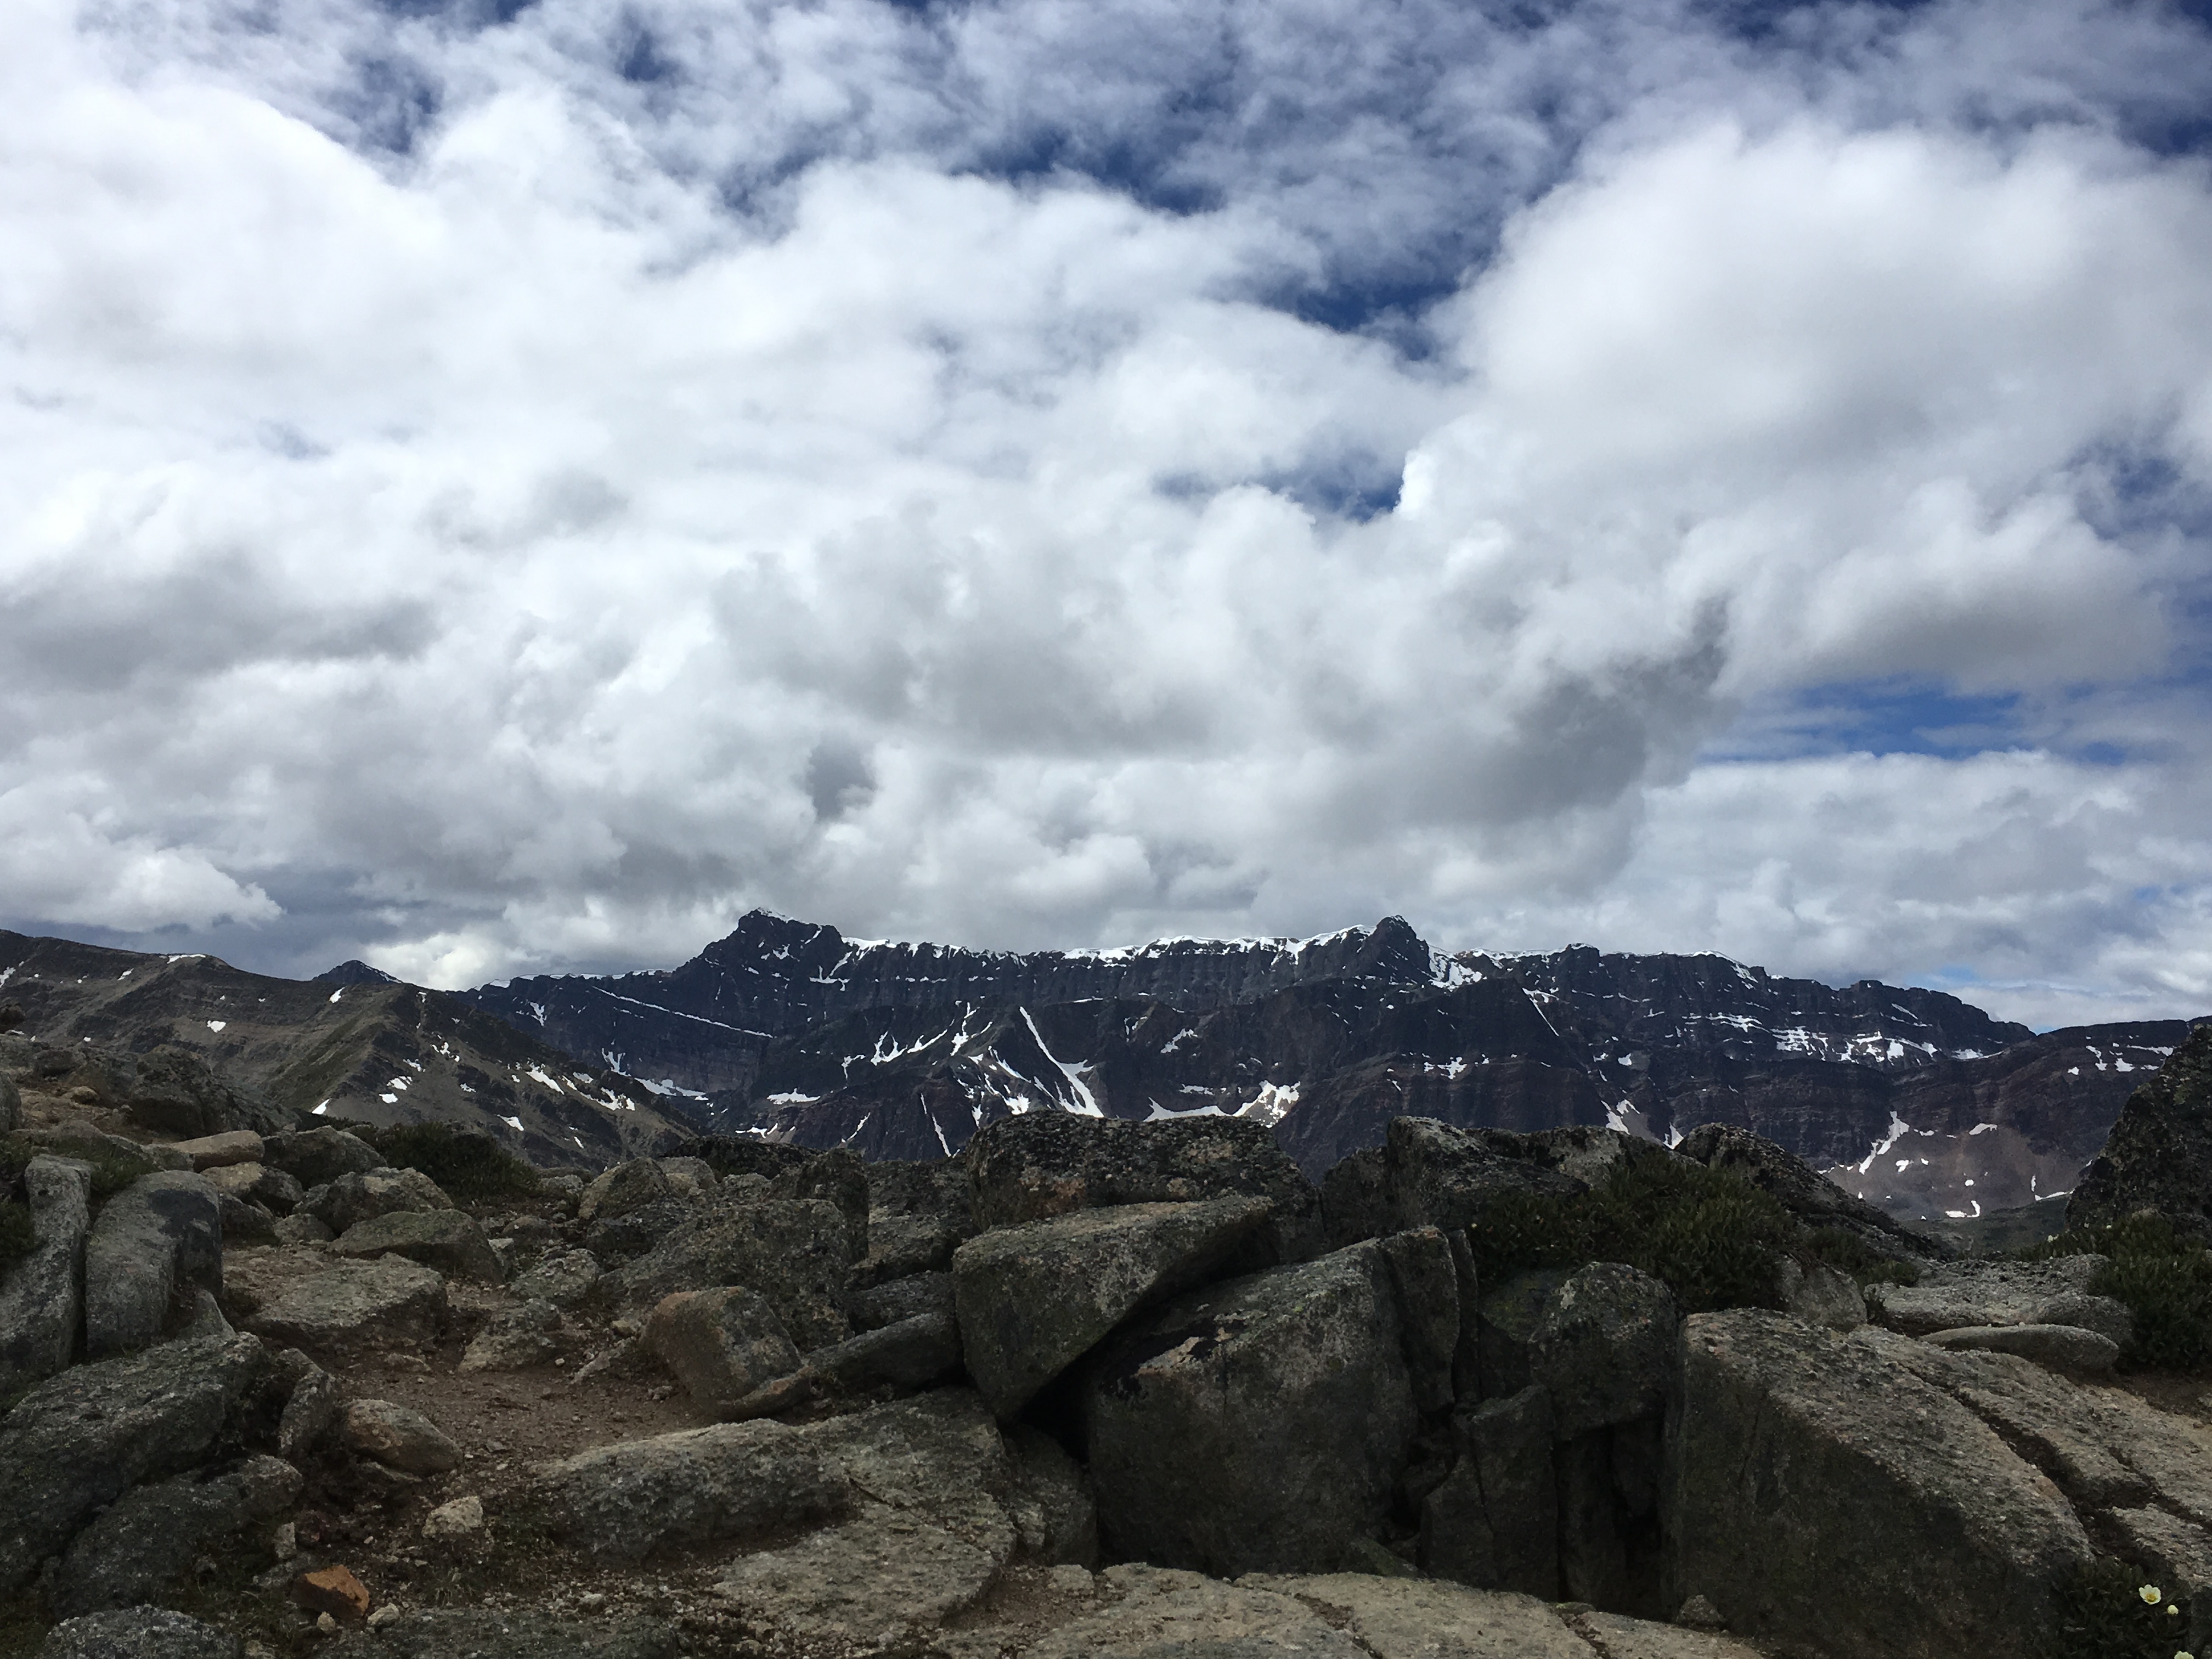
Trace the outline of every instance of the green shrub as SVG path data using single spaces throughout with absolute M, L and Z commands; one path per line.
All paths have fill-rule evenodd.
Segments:
M 1875 1252 L 1856 1234 L 1839 1226 L 1811 1231 L 1804 1242 L 1804 1254 L 1851 1277 L 1863 1286 L 1878 1282 L 1910 1285 L 1918 1284 L 1923 1272 L 1918 1262 L 1887 1257 Z
M 2090 1284 L 2091 1291 L 2122 1301 L 2134 1316 L 2134 1336 L 2125 1356 L 2131 1364 L 2178 1370 L 2212 1368 L 2212 1250 L 2178 1232 L 2169 1221 L 2153 1212 L 2142 1212 L 2110 1224 L 2067 1231 L 2049 1240 L 2016 1253 L 2017 1259 L 2037 1261 L 2070 1255 L 2097 1254 L 2110 1259 Z
M 91 1169 L 91 1188 L 94 1197 L 105 1197 L 120 1190 L 158 1167 L 151 1158 L 107 1142 L 88 1139 L 45 1146 L 18 1134 L 0 1135 L 0 1182 L 11 1182 L 19 1176 L 32 1158 L 44 1154 L 84 1162 Z
M 355 1131 L 394 1166 L 413 1168 L 426 1175 L 453 1199 L 471 1200 L 533 1197 L 540 1190 L 538 1175 L 528 1164 L 501 1146 L 488 1135 L 440 1122 L 358 1127 Z
M 1780 1202 L 1733 1171 L 1712 1170 L 1687 1160 L 1651 1158 L 1617 1167 L 1602 1183 L 1582 1194 L 1556 1198 L 1507 1193 L 1486 1205 L 1471 1235 L 1479 1274 L 1498 1274 L 1530 1267 L 1577 1267 L 1601 1261 L 1626 1262 L 1668 1283 L 1686 1313 L 1734 1307 L 1777 1305 L 1776 1258 L 1798 1247 L 1801 1230 Z
M 2164 1586 L 2150 1586 L 2161 1593 L 2154 1604 L 2144 1596 L 2145 1577 L 2140 1570 L 2109 1558 L 2100 1558 L 2063 1580 L 2057 1590 L 2057 1607 L 2043 1659 L 2171 1659 L 2184 1647 L 2190 1623 L 2185 1603 L 2164 1596 Z

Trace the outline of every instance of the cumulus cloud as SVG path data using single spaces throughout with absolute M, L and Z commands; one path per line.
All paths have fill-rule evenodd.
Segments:
M 389 10 L 307 0 L 88 9 L 40 0 L 0 76 L 24 138 L 0 163 L 0 921 L 183 939 L 294 972 L 356 953 L 430 982 L 677 960 L 757 902 L 872 933 L 1020 945 L 1335 927 L 1395 908 L 1452 945 L 1719 949 L 1788 971 L 1971 981 L 2035 1016 L 2212 1006 L 2198 745 L 2204 489 L 2212 458 L 2212 187 L 2179 137 L 2212 81 L 2212 39 L 2175 15 L 2082 5 L 1810 8 L 1732 33 L 1693 7 L 1565 6 L 1534 24 L 1470 8 L 597 4 Z M 1893 686 L 1978 698 L 1988 729 L 1967 744 L 1835 739 Z

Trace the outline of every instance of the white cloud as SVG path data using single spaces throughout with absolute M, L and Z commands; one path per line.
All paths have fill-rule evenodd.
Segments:
M 1453 10 L 1382 22 L 1333 9 L 627 9 L 549 0 L 495 27 L 290 0 L 253 33 L 216 8 L 33 12 L 1 82 L 28 138 L 0 163 L 0 796 L 37 832 L 0 845 L 9 919 L 204 933 L 233 954 L 307 970 L 351 953 L 448 983 L 543 963 L 658 963 L 686 955 L 756 901 L 873 933 L 1017 944 L 1117 942 L 1154 932 L 1315 930 L 1401 908 L 1451 943 L 1716 947 L 1785 969 L 1923 976 L 1950 966 L 2169 1011 L 2212 994 L 2183 940 L 2207 891 L 2194 823 L 2196 702 L 2141 703 L 2118 769 L 2064 758 L 2112 723 L 2073 689 L 2131 684 L 2194 653 L 2202 541 L 2138 486 L 2114 520 L 2116 465 L 2150 457 L 2201 489 L 2209 454 L 2187 420 L 2212 404 L 2212 199 L 2201 169 L 2136 142 L 2212 62 L 2201 36 L 2130 15 L 2126 52 L 2160 69 L 2119 86 L 2080 51 L 2087 9 L 2047 7 L 1982 82 L 1927 42 L 1983 38 L 1997 12 L 1964 4 L 1755 48 L 1666 9 L 1584 7 L 1518 32 Z M 1899 676 L 2028 699 L 2026 754 L 1701 762 L 1741 713 L 1820 685 Z M 1300 319 L 1325 301 L 1376 313 L 1364 333 Z M 1398 512 L 1338 512 L 1404 474 Z

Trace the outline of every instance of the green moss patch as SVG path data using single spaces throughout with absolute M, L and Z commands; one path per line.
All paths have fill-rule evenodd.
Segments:
M 2108 1558 L 2100 1558 L 2063 1581 L 2058 1588 L 2058 1607 L 2042 1659 L 2169 1659 L 2184 1648 L 2190 1621 L 2186 1604 L 2166 1595 L 2169 1586 L 2148 1584 L 2141 1570 Z M 2157 1601 L 2149 1600 L 2146 1589 L 2157 1592 Z

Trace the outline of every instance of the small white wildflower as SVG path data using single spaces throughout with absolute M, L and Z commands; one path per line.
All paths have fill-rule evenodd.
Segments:
M 2138 1595 L 2145 1603 L 2153 1606 L 2160 1604 L 2163 1598 L 2160 1589 L 2155 1584 L 2146 1584 L 2139 1587 Z

